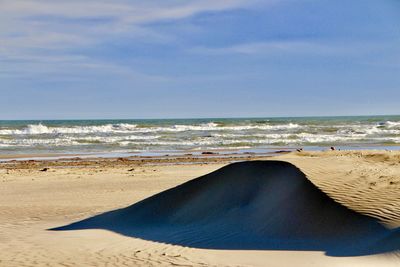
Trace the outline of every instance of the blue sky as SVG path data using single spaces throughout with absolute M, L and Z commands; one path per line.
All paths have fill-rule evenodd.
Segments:
M 394 0 L 303 0 L 267 0 L 185 1 L 73 0 L 65 1 L 43 0 L 2 0 L 0 4 L 0 119 L 132 118 L 294 116 L 380 114 L 400 114 L 400 1 Z

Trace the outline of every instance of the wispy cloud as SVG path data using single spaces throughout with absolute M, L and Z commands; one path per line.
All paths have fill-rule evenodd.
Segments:
M 113 17 L 122 20 L 134 22 L 148 22 L 163 19 L 176 19 L 190 16 L 199 12 L 224 10 L 234 8 L 245 5 L 253 1 L 236 0 L 214 1 L 209 0 L 201 1 L 133 1 L 117 0 L 112 2 L 103 0 L 89 0 L 83 1 L 73 0 L 61 2 L 62 1 L 40 0 L 22 0 L 18 1 L 8 0 L 4 0 L 1 4 L 3 12 L 6 12 L 12 16 L 21 17 L 40 15 L 44 15 L 59 16 L 71 18 L 84 18 Z
M 113 1 L 97 0 L 76 0 L 64 1 L 42 0 L 2 0 L 0 4 L 0 58 L 1 62 L 7 62 L 8 66 L 0 69 L 4 76 L 7 68 L 19 68 L 20 72 L 34 72 L 34 64 L 53 72 L 61 67 L 57 64 L 61 62 L 68 64 L 88 64 L 92 66 L 97 63 L 102 68 L 109 66 L 110 70 L 115 69 L 115 63 L 100 62 L 72 51 L 99 45 L 120 38 L 136 39 L 142 42 L 174 42 L 174 37 L 154 30 L 146 26 L 151 23 L 167 20 L 174 20 L 186 18 L 202 12 L 212 12 L 232 9 L 249 5 L 255 1 L 235 0 L 213 1 L 209 0 L 201 1 L 135 1 L 117 0 Z
M 195 47 L 188 50 L 191 52 L 204 54 L 217 55 L 236 54 L 251 55 L 272 54 L 276 54 L 276 52 L 297 52 L 307 50 L 312 50 L 316 45 L 310 42 L 298 41 L 269 41 L 267 42 L 245 43 L 237 44 L 229 46 L 221 47 Z
M 32 48 L 41 47 L 48 48 L 52 45 L 56 48 L 86 44 L 90 42 L 100 42 L 110 36 L 124 34 L 153 37 L 158 36 L 143 25 L 162 20 L 175 20 L 191 16 L 201 12 L 225 10 L 250 4 L 248 1 L 238 0 L 216 1 L 131 1 L 118 0 L 110 2 L 102 0 L 97 1 L 91 0 L 82 1 L 22 0 L 18 1 L 10 0 L 3 0 L 0 4 L 0 40 L 3 47 L 20 47 L 28 48 L 31 44 Z
M 301 40 L 295 39 L 281 41 L 277 40 L 252 43 L 244 43 L 222 47 L 196 47 L 188 49 L 188 52 L 211 55 L 229 55 L 231 54 L 253 56 L 270 56 L 289 55 L 293 56 L 297 55 L 316 56 L 326 56 L 330 57 L 335 56 L 357 56 L 375 52 L 384 51 L 391 48 L 386 42 L 365 42 L 361 41 L 345 42 L 341 42 L 338 40 L 309 40 L 305 39 Z

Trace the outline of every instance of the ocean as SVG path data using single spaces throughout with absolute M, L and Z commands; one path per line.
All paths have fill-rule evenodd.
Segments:
M 312 149 L 324 149 L 331 146 L 346 148 L 388 148 L 393 149 L 400 148 L 400 116 L 354 116 L 350 117 L 317 117 L 275 118 L 228 118 L 194 119 L 109 120 L 86 120 L 0 121 L 0 154 L 29 154 L 52 153 L 82 154 L 117 153 L 180 152 L 214 150 L 236 150 L 240 151 L 263 150 L 294 149 L 302 147 Z

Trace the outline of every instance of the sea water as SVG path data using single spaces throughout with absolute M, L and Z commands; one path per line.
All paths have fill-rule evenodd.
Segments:
M 316 149 L 334 146 L 345 148 L 400 148 L 400 116 L 355 116 L 351 117 L 307 117 L 285 118 L 223 118 L 201 119 L 163 119 L 141 120 L 54 120 L 32 121 L 0 121 L 0 154 L 64 153 L 110 153 L 133 152 L 175 151 L 179 152 L 213 150 L 267 150 L 305 147 Z

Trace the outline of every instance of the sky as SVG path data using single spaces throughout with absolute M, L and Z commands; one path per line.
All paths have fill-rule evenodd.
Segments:
M 0 119 L 52 119 L 153 118 L 242 117 L 357 115 L 400 114 L 400 0 L 201 0 L 152 0 L 146 1 L 124 0 L 0 0 Z

